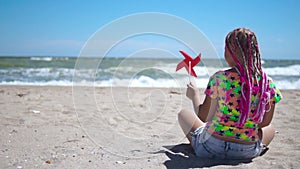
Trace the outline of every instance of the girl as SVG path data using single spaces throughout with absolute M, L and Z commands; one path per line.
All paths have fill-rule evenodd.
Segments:
M 225 44 L 225 57 L 230 69 L 216 72 L 210 79 L 205 92 L 206 96 L 203 103 L 200 105 L 199 90 L 191 83 L 187 85 L 186 96 L 193 101 L 194 112 L 185 109 L 180 111 L 178 115 L 179 122 L 183 130 L 191 144 L 197 156 L 208 158 L 235 159 L 250 159 L 263 154 L 266 147 L 272 140 L 275 134 L 275 129 L 270 125 L 275 109 L 275 103 L 279 102 L 282 97 L 280 92 L 276 87 L 274 83 L 261 68 L 261 59 L 257 41 L 255 34 L 251 30 L 244 28 L 238 28 L 229 33 L 226 37 Z

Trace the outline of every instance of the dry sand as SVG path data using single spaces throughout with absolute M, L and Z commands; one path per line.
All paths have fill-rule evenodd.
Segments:
M 177 122 L 177 112 L 183 108 L 192 108 L 191 104 L 185 97 L 185 89 L 122 88 L 68 87 L 61 87 L 5 86 L 0 86 L 0 130 L 1 134 L 0 141 L 0 168 L 107 168 L 168 168 L 172 169 L 199 168 L 207 167 L 218 168 L 298 168 L 300 164 L 300 113 L 299 104 L 300 90 L 286 90 L 282 91 L 284 98 L 277 106 L 275 116 L 272 122 L 277 131 L 274 141 L 270 144 L 270 149 L 264 156 L 248 161 L 226 161 L 202 159 L 195 157 Z

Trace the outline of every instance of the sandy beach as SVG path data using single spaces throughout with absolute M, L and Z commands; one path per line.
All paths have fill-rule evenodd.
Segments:
M 20 168 L 24 169 L 31 168 L 121 168 L 129 169 L 134 168 L 165 168 L 172 169 L 203 168 L 207 167 L 214 168 L 298 168 L 300 164 L 300 137 L 299 133 L 300 123 L 300 110 L 298 106 L 300 101 L 300 90 L 282 90 L 283 100 L 277 105 L 275 115 L 272 123 L 275 127 L 277 132 L 268 152 L 264 156 L 248 161 L 227 161 L 203 159 L 195 157 L 177 122 L 177 112 L 183 108 L 193 108 L 185 96 L 185 89 L 157 88 L 99 88 L 87 87 L 21 86 L 0 86 L 0 130 L 1 134 L 0 141 L 0 168 Z

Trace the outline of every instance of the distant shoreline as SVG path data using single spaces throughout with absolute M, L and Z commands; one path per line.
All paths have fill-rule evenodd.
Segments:
M 35 58 L 45 58 L 49 57 L 54 58 L 78 58 L 79 56 L 53 56 L 43 55 L 45 56 L 33 55 L 34 56 L 26 55 L 22 56 L 18 55 L 7 55 L 9 56 L 4 55 L 0 55 L 0 58 Z M 289 61 L 293 60 L 300 61 L 300 57 L 294 58 L 272 58 L 268 57 L 266 58 L 262 58 L 262 60 L 267 60 L 284 61 Z M 175 58 L 176 57 L 168 57 L 170 58 L 162 57 L 153 57 L 155 58 L 147 57 L 130 57 L 132 59 L 180 59 L 179 57 Z M 105 56 L 104 58 L 103 56 L 102 58 L 115 59 L 125 59 L 129 57 L 120 56 Z M 101 57 L 99 56 L 80 56 L 81 57 L 94 59 L 97 58 L 101 58 Z M 218 59 L 225 60 L 223 57 L 217 58 L 216 57 L 212 58 L 208 57 L 209 58 L 203 58 L 206 60 L 213 60 Z

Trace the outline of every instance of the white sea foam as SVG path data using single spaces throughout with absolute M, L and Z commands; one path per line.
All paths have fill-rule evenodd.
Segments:
M 178 79 L 179 80 L 169 79 L 153 79 L 149 77 L 145 77 L 141 76 L 140 78 L 134 79 L 114 79 L 93 81 L 87 81 L 83 80 L 75 83 L 76 82 L 64 80 L 53 80 L 45 82 L 37 81 L 35 82 L 17 81 L 1 82 L 0 85 L 20 85 L 41 86 L 74 86 L 72 85 L 81 86 L 86 86 L 109 87 L 148 87 L 171 88 L 185 88 L 187 83 L 189 83 L 189 82 L 188 78 Z M 282 80 L 278 80 L 274 82 L 277 84 L 278 89 L 300 89 L 300 78 L 299 80 L 294 81 Z M 208 79 L 206 78 L 196 78 L 195 81 L 198 88 L 206 88 L 207 82 L 208 84 Z
M 285 76 L 300 76 L 300 65 L 290 65 L 292 66 L 284 67 L 279 67 L 267 68 L 263 69 L 267 72 L 268 75 L 273 76 L 278 76 L 276 75 Z
M 282 80 L 276 81 L 276 84 L 279 89 L 300 89 L 300 79 L 296 80 L 298 81 L 294 81 Z
M 95 82 L 95 86 L 103 86 L 107 87 L 111 86 L 128 87 L 150 87 L 169 88 L 180 88 L 180 82 L 176 81 L 176 79 L 153 79 L 149 77 L 145 76 L 140 76 L 139 78 L 129 79 L 121 79 L 117 78 L 108 80 L 97 81 Z
M 17 81 L 1 82 L 0 85 L 15 85 L 19 86 L 17 85 L 32 86 L 72 86 L 73 84 L 73 82 L 71 81 L 59 81 L 51 80 L 53 81 L 41 82 L 33 82 Z
M 52 61 L 53 58 L 51 57 L 31 57 L 30 60 L 41 61 Z

